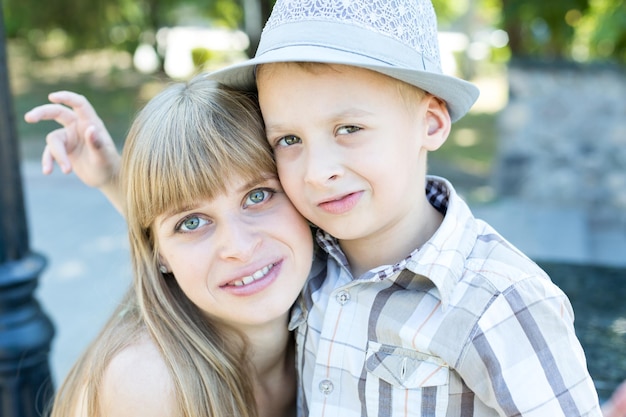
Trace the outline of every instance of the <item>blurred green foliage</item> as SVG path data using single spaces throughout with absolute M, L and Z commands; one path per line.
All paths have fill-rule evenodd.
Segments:
M 507 32 L 510 41 L 505 51 L 501 50 L 492 50 L 492 57 L 496 59 L 513 57 L 517 58 L 550 61 L 576 61 L 580 62 L 609 61 L 626 64 L 626 0 L 436 0 L 432 0 L 438 15 L 440 26 L 446 29 L 455 29 L 470 34 L 481 27 L 501 28 Z
M 36 44 L 50 35 L 62 30 L 66 37 L 67 49 L 78 49 L 97 48 L 103 45 L 109 46 L 113 44 L 132 49 L 132 43 L 125 46 L 125 42 L 138 38 L 142 30 L 149 26 L 149 22 L 156 11 L 144 3 L 136 2 L 132 0 L 93 0 L 89 1 L 71 0 L 53 0 L 45 2 L 37 0 L 3 0 L 5 20 L 5 28 L 8 38 L 19 38 L 26 39 L 32 44 Z
M 495 51 L 495 56 L 530 58 L 546 60 L 571 60 L 578 61 L 609 60 L 626 63 L 626 0 L 433 0 L 442 27 L 471 34 L 481 28 L 503 28 L 508 34 L 510 55 Z M 49 51 L 37 47 L 52 37 L 58 41 L 62 38 L 65 51 L 114 47 L 132 52 L 147 34 L 153 34 L 161 27 L 210 21 L 215 26 L 230 28 L 244 28 L 244 7 L 255 0 L 47 0 L 2 0 L 5 18 L 5 30 L 9 39 L 23 39 L 33 46 L 35 53 L 45 57 Z M 274 0 L 258 0 L 261 11 L 260 19 L 264 22 Z M 259 34 L 250 34 L 253 42 Z M 252 52 L 257 45 L 251 45 Z
M 585 62 L 592 61 L 612 61 L 626 63 L 626 5 L 624 0 L 524 0 L 502 0 L 501 26 L 509 35 L 509 47 L 514 57 L 556 61 L 560 60 Z
M 542 0 L 528 0 L 524 1 L 512 0 L 502 0 L 503 27 L 509 34 L 509 44 L 514 56 L 521 57 L 544 57 L 550 59 L 562 59 L 568 54 L 568 48 L 574 37 L 574 27 L 567 18 L 568 13 L 582 16 L 587 10 L 589 6 L 589 0 L 548 1 Z
M 582 16 L 580 22 L 575 22 L 578 35 L 578 39 L 573 43 L 574 53 L 576 53 L 576 48 L 580 48 L 584 58 L 586 44 L 589 48 L 588 54 L 592 57 L 605 58 L 609 59 L 614 58 L 622 63 L 626 63 L 626 1 L 622 0 L 590 0 L 590 6 L 589 11 L 586 15 Z
M 183 24 L 205 24 L 209 20 L 214 26 L 236 28 L 240 24 L 243 15 L 240 2 L 235 0 L 130 0 L 50 0 L 43 2 L 39 0 L 2 0 L 5 19 L 5 29 L 8 39 L 26 39 L 33 46 L 36 53 L 45 56 L 46 52 L 35 48 L 50 36 L 63 37 L 65 50 L 70 51 L 83 49 L 114 48 L 127 50 L 131 53 L 142 40 L 142 36 L 147 33 L 155 33 L 159 28 Z

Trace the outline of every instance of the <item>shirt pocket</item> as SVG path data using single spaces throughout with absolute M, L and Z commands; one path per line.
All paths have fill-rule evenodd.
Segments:
M 381 401 L 388 404 L 390 408 L 389 412 L 395 413 L 401 410 L 411 416 L 431 416 L 436 417 L 445 416 L 448 404 L 450 371 L 448 366 L 441 358 L 405 348 L 369 341 L 366 360 L 366 402 L 370 415 L 382 415 L 380 408 Z

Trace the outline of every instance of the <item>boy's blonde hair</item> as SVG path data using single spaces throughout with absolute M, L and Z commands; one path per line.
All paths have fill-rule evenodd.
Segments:
M 56 397 L 52 417 L 68 417 L 81 407 L 91 417 L 101 416 L 98 393 L 103 373 L 112 357 L 146 333 L 161 353 L 174 383 L 179 411 L 175 417 L 243 416 L 257 417 L 251 379 L 251 370 L 245 348 L 245 336 L 231 330 L 224 324 L 210 319 L 186 297 L 171 274 L 162 274 L 158 269 L 158 243 L 154 240 L 153 224 L 157 216 L 177 210 L 203 198 L 211 198 L 225 192 L 231 179 L 242 177 L 247 180 L 276 175 L 274 161 L 265 139 L 261 115 L 253 97 L 231 91 L 203 78 L 196 78 L 188 83 L 172 85 L 150 101 L 138 115 L 133 124 L 124 147 L 120 181 L 124 192 L 134 278 L 134 285 L 100 334 L 73 368 Z
M 301 61 L 294 61 L 292 62 L 282 62 L 262 64 L 257 66 L 256 73 L 257 79 L 261 74 L 272 77 L 272 68 L 280 66 L 295 66 L 312 74 L 316 74 L 320 70 L 339 71 L 346 65 L 338 64 Z M 369 71 L 381 77 L 384 77 L 394 84 L 400 96 L 405 102 L 406 106 L 413 106 L 421 101 L 428 93 L 420 88 L 384 74 L 369 70 L 363 69 L 365 71 Z

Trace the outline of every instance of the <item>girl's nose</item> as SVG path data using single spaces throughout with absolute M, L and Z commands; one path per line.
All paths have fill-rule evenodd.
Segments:
M 219 243 L 220 247 L 219 254 L 224 259 L 249 260 L 261 243 L 261 236 L 250 226 L 235 216 L 220 224 L 219 239 Z

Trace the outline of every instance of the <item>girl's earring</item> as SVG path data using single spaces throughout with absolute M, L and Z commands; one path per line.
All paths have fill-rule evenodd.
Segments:
M 160 265 L 159 266 L 159 271 L 164 274 L 169 272 L 168 271 L 168 270 L 166 266 L 162 264 Z

